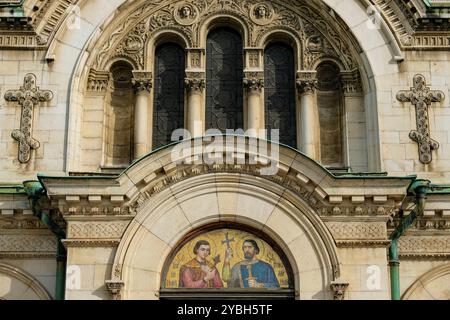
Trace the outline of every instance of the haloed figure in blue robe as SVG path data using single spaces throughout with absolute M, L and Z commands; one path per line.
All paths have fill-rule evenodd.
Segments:
M 257 258 L 260 250 L 256 241 L 250 239 L 244 241 L 242 247 L 245 260 L 242 261 L 235 264 L 231 270 L 229 262 L 233 254 L 230 248 L 227 250 L 222 275 L 223 280 L 227 282 L 229 288 L 279 288 L 280 286 L 274 271 L 271 265 Z

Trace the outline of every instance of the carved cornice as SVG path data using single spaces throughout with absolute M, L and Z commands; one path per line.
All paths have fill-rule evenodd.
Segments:
M 0 229 L 47 229 L 47 228 L 40 220 L 33 216 L 29 217 L 4 217 L 0 216 Z
M 341 81 L 342 91 L 343 91 L 345 95 L 358 95 L 362 94 L 362 86 L 361 79 L 359 75 L 359 70 L 354 70 L 356 71 L 345 72 L 345 71 L 341 73 Z
M 120 244 L 120 239 L 65 239 L 67 240 L 62 240 L 63 244 L 66 248 L 75 247 L 116 247 Z
M 91 69 L 89 74 L 88 79 L 87 91 L 92 92 L 103 93 L 107 91 L 110 79 L 110 72 L 106 71 L 99 71 L 92 69 Z
M 336 243 L 337 247 L 346 248 L 368 248 L 366 247 L 375 248 L 386 248 L 391 244 L 391 240 L 336 240 Z

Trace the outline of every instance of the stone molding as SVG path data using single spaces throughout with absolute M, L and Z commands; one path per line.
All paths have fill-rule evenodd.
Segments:
M 11 277 L 16 279 L 21 282 L 28 287 L 42 300 L 52 300 L 51 296 L 43 286 L 30 274 L 24 271 L 17 267 L 4 263 L 0 262 L 0 274 L 5 274 Z
M 96 179 L 92 189 L 85 185 L 91 185 L 84 180 L 79 182 L 75 180 L 66 181 L 62 178 L 56 179 L 41 177 L 44 183 L 53 203 L 63 215 L 65 219 L 82 217 L 93 220 L 104 217 L 114 217 L 124 219 L 131 219 L 139 208 L 149 199 L 177 183 L 188 179 L 204 175 L 227 173 L 256 177 L 276 183 L 284 190 L 288 190 L 295 197 L 299 197 L 314 209 L 318 215 L 324 218 L 339 217 L 371 217 L 385 221 L 394 214 L 400 207 L 410 180 L 382 178 L 378 180 L 374 180 L 370 190 L 362 191 L 360 187 L 353 184 L 355 180 L 335 179 L 316 164 L 302 155 L 281 147 L 279 152 L 287 154 L 281 157 L 281 162 L 275 163 L 278 168 L 277 174 L 268 176 L 260 174 L 266 165 L 262 163 L 263 156 L 254 164 L 250 163 L 254 156 L 246 148 L 230 153 L 224 151 L 223 156 L 224 164 L 189 164 L 189 157 L 183 160 L 184 164 L 174 165 L 167 156 L 167 163 L 150 165 L 151 170 L 146 169 L 145 163 L 150 164 L 160 154 L 165 154 L 176 148 L 192 148 L 191 144 L 199 139 L 181 143 L 149 156 L 130 168 L 128 173 L 119 177 L 102 180 Z M 235 155 L 241 152 L 246 164 L 227 164 L 227 159 L 235 159 Z M 337 187 L 344 191 L 341 195 L 330 195 L 326 192 Z M 94 201 L 92 194 L 97 194 L 102 188 L 108 188 L 107 192 L 103 191 L 99 201 Z M 243 138 L 243 145 L 248 147 L 257 141 L 252 138 Z M 69 185 L 73 195 L 64 195 L 63 187 L 65 191 Z M 124 189 L 126 183 L 132 183 L 136 187 Z M 132 178 L 133 182 L 127 180 L 132 171 L 136 176 Z M 308 178 L 305 172 L 317 172 Z M 320 180 L 316 180 L 317 174 L 321 176 Z M 270 156 L 263 162 L 271 161 Z M 302 163 L 301 167 L 294 163 Z M 291 165 L 294 158 L 298 159 Z M 368 195 L 360 196 L 363 192 Z
M 62 240 L 63 245 L 67 248 L 74 247 L 116 247 L 120 244 L 120 239 L 65 239 L 67 240 Z

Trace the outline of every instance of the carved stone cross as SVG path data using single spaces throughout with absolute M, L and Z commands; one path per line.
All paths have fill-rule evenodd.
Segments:
M 5 93 L 5 101 L 16 101 L 21 105 L 22 109 L 20 130 L 14 130 L 11 135 L 13 139 L 19 142 L 19 154 L 18 158 L 21 163 L 28 163 L 31 157 L 31 150 L 40 148 L 40 142 L 32 138 L 33 118 L 33 107 L 42 102 L 47 102 L 53 100 L 53 93 L 48 90 L 41 90 L 36 85 L 36 76 L 30 73 L 25 76 L 24 81 L 24 85 L 18 90 L 10 90 Z
M 430 106 L 432 102 L 439 102 L 443 101 L 445 97 L 443 91 L 431 90 L 426 85 L 425 77 L 422 75 L 414 75 L 414 87 L 412 87 L 410 91 L 405 90 L 401 91 L 397 94 L 397 99 L 401 102 L 410 102 L 415 106 L 416 112 L 417 129 L 410 132 L 409 137 L 419 144 L 419 158 L 422 163 L 427 164 L 432 163 L 432 150 L 437 150 L 439 147 L 439 143 L 431 138 L 430 133 L 429 125 L 428 106 Z

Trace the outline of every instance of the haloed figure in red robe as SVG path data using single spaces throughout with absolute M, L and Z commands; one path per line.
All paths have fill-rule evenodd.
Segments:
M 209 242 L 200 239 L 196 244 L 193 251 L 196 257 L 189 262 L 182 266 L 180 270 L 179 285 L 180 288 L 191 288 L 195 289 L 210 288 L 222 288 L 223 286 L 222 281 L 214 263 L 207 260 L 207 257 L 210 256 L 211 251 Z M 216 257 L 216 260 L 220 257 Z

